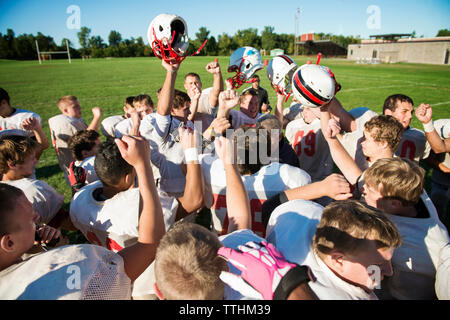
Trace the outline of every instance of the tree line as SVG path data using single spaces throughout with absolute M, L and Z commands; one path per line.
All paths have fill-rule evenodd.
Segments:
M 207 40 L 206 45 L 198 55 L 223 56 L 228 56 L 236 49 L 243 46 L 252 46 L 258 49 L 266 49 L 266 54 L 270 54 L 270 50 L 277 48 L 282 49 L 287 55 L 294 55 L 294 34 L 276 34 L 273 26 L 265 26 L 260 34 L 256 28 L 239 29 L 233 36 L 223 33 L 216 38 L 210 35 L 210 31 L 205 27 L 200 27 L 194 38 L 189 40 L 190 45 L 188 53 L 192 54 Z M 91 29 L 83 26 L 77 34 L 81 48 L 75 49 L 69 40 L 70 53 L 73 58 L 88 56 L 95 58 L 108 57 L 146 57 L 154 55 L 150 46 L 144 43 L 143 37 L 123 39 L 119 31 L 111 30 L 106 43 L 101 36 L 91 34 Z M 35 41 L 37 40 L 40 51 L 66 51 L 66 38 L 62 39 L 61 43 L 57 44 L 52 37 L 38 32 L 37 35 L 27 34 L 16 35 L 12 29 L 7 29 L 5 34 L 0 33 L 0 59 L 32 60 L 37 58 L 36 46 Z M 350 44 L 361 42 L 360 36 L 350 36 L 336 35 L 329 33 L 315 33 L 314 40 L 330 40 L 346 48 Z M 448 36 L 448 30 L 439 30 L 437 36 Z M 298 55 L 307 54 L 302 46 L 298 46 Z M 51 58 L 67 58 L 63 55 L 58 55 Z

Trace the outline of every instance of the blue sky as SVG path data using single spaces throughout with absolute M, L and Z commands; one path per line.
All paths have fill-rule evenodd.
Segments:
M 238 29 L 257 28 L 260 33 L 266 26 L 273 26 L 276 33 L 295 33 L 295 16 L 298 7 L 302 9 L 298 19 L 298 33 L 319 32 L 348 35 L 359 35 L 364 39 L 373 34 L 394 33 L 410 33 L 415 29 L 417 36 L 434 37 L 439 29 L 450 29 L 450 0 L 381 0 L 333 0 L 301 1 L 287 0 L 283 1 L 269 0 L 248 1 L 242 0 L 215 1 L 195 0 L 186 1 L 174 0 L 131 0 L 127 1 L 109 0 L 18 0 L 12 1 L 0 0 L 0 32 L 4 34 L 8 28 L 13 29 L 16 35 L 27 33 L 35 34 L 39 31 L 53 38 L 59 44 L 64 37 L 70 39 L 75 47 L 79 47 L 77 33 L 73 12 L 66 10 L 72 5 L 78 6 L 80 13 L 80 26 L 88 26 L 91 30 L 91 35 L 100 35 L 106 43 L 111 29 L 121 33 L 123 39 L 142 36 L 147 44 L 146 33 L 149 24 L 154 17 L 161 13 L 177 14 L 187 21 L 189 38 L 195 38 L 195 34 L 202 25 L 209 30 L 211 35 L 216 37 L 223 33 L 232 36 Z M 66 25 L 68 20 L 70 28 Z

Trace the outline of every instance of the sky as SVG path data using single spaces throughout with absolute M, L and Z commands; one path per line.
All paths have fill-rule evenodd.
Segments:
M 146 35 L 148 26 L 155 16 L 161 13 L 177 14 L 187 22 L 189 38 L 194 39 L 200 27 L 206 27 L 215 38 L 224 33 L 233 36 L 239 29 L 256 28 L 260 35 L 266 25 L 273 27 L 275 33 L 301 34 L 311 32 L 318 32 L 358 36 L 365 39 L 374 34 L 403 33 L 417 32 L 415 36 L 434 37 L 440 29 L 450 29 L 450 0 L 322 0 L 310 1 L 288 0 L 281 1 L 271 0 L 246 1 L 242 0 L 213 1 L 199 0 L 131 0 L 127 1 L 109 0 L 0 0 L 0 32 L 5 34 L 7 29 L 12 29 L 16 35 L 41 33 L 53 37 L 56 43 L 60 44 L 63 38 L 68 38 L 75 48 L 79 48 L 77 33 L 80 27 L 85 26 L 91 29 L 90 36 L 101 36 L 106 44 L 110 30 L 115 30 L 121 33 L 123 39 L 142 37 L 148 43 Z

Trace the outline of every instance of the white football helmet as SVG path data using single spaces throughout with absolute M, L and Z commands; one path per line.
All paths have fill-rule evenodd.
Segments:
M 155 17 L 150 24 L 147 33 L 147 37 L 155 55 L 161 59 L 171 63 L 180 63 L 186 57 L 189 44 L 187 25 L 184 19 L 176 15 L 163 13 Z
M 286 55 L 278 55 L 271 59 L 269 62 L 266 70 L 268 78 L 276 92 L 284 95 L 288 96 L 292 93 L 291 86 L 291 80 L 294 73 L 298 66 L 293 60 L 293 59 Z
M 302 105 L 314 108 L 319 107 L 329 102 L 334 96 L 340 87 L 336 82 L 333 74 L 329 68 L 323 66 L 311 64 L 306 64 L 298 68 L 293 75 L 292 82 L 292 87 L 295 98 L 299 100 Z
M 255 81 L 251 77 L 258 71 L 264 68 L 260 52 L 256 48 L 245 46 L 247 47 L 241 47 L 234 51 L 230 57 L 228 72 L 236 72 L 236 75 L 228 79 L 234 89 L 238 88 L 244 83 L 250 83 Z

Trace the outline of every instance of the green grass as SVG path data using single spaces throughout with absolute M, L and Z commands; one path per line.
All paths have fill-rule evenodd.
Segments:
M 165 72 L 157 58 L 114 58 L 108 59 L 72 60 L 71 65 L 65 60 L 46 61 L 40 66 L 37 61 L 14 61 L 0 60 L 0 86 L 8 91 L 13 106 L 27 109 L 36 112 L 42 117 L 44 131 L 50 139 L 47 119 L 59 113 L 56 103 L 61 96 L 70 94 L 78 97 L 83 111 L 83 117 L 88 124 L 92 118 L 91 107 L 98 106 L 102 107 L 104 117 L 122 113 L 123 100 L 128 96 L 144 93 L 149 94 L 156 104 L 156 93 L 164 81 Z M 322 58 L 321 64 L 330 67 L 343 89 L 336 95 L 347 110 L 355 107 L 366 106 L 377 112 L 381 113 L 383 102 L 388 95 L 402 93 L 411 97 L 417 107 L 422 102 L 433 105 L 433 119 L 450 118 L 450 66 L 439 65 L 401 64 L 360 65 L 347 60 Z M 43 154 L 36 170 L 37 178 L 44 180 L 65 196 L 65 206 L 67 209 L 72 195 L 59 168 L 54 149 L 50 147 Z M 189 72 L 197 72 L 201 77 L 204 89 L 212 85 L 212 77 L 205 69 L 206 63 L 213 61 L 214 57 L 188 57 L 181 65 L 176 85 L 177 89 L 183 90 L 184 75 Z M 271 106 L 276 107 L 276 95 L 271 87 L 263 69 L 259 73 L 261 80 L 261 86 L 268 90 Z M 218 57 L 224 78 L 231 76 L 226 70 L 230 57 Z M 299 57 L 295 59 L 298 65 L 302 65 L 309 59 L 315 62 L 317 58 Z M 411 126 L 422 129 L 420 122 L 414 118 Z M 240 93 L 247 86 L 239 88 Z

